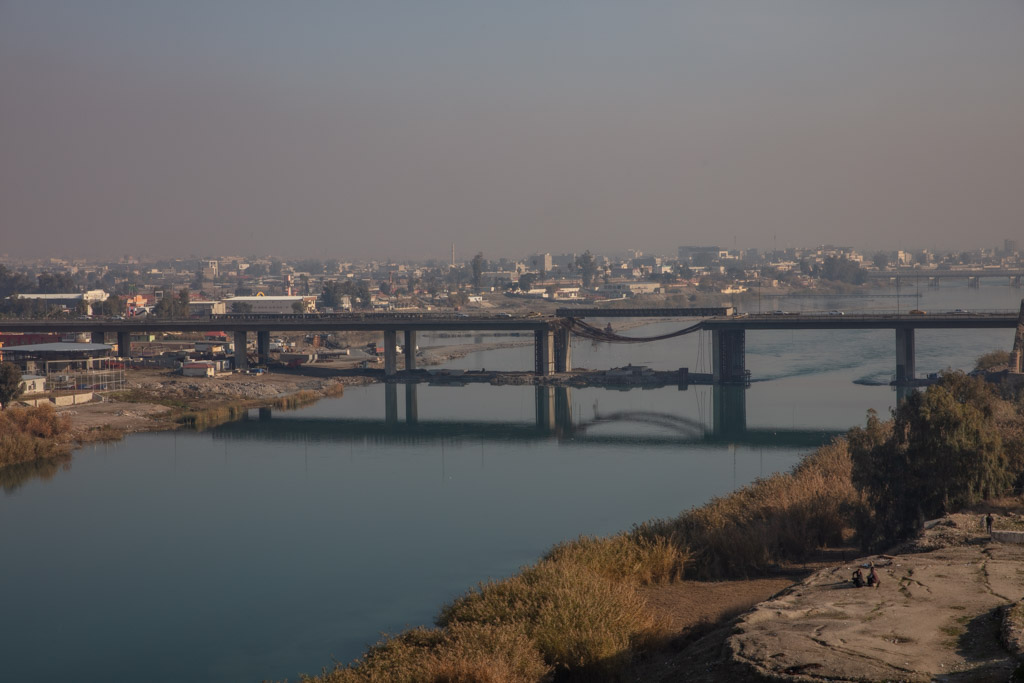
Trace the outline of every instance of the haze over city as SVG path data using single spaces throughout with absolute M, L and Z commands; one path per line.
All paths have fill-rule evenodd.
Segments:
M 878 3 L 810 1 L 661 3 L 408 3 L 132 2 L 4 2 L 0 7 L 0 251 L 15 257 L 253 253 L 351 259 L 447 259 L 453 242 L 458 256 L 636 248 L 672 254 L 681 243 L 769 248 L 830 243 L 860 248 L 966 249 L 1022 235 L 1024 163 L 1024 4 L 1013 0 Z

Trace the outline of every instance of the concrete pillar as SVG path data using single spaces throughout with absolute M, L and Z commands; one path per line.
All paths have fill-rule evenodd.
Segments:
M 912 381 L 915 376 L 915 359 L 914 328 L 896 328 L 896 380 L 897 384 Z
M 105 333 L 102 331 L 92 331 L 90 340 L 92 344 L 105 344 Z
M 968 277 L 968 283 L 970 288 L 980 288 L 980 277 Z
M 555 431 L 556 427 L 555 396 L 555 388 L 548 386 L 535 386 L 535 403 L 536 425 L 538 430 L 545 433 L 551 433 Z
M 249 369 L 247 352 L 247 331 L 234 331 L 234 357 L 235 369 L 241 371 L 246 371 Z
M 562 327 L 558 327 L 554 333 L 554 350 L 555 372 L 569 372 L 571 369 L 571 335 L 569 329 Z
M 745 383 L 747 379 L 745 364 L 745 329 L 735 330 L 712 330 L 713 378 L 715 384 Z
M 124 358 L 131 358 L 131 332 L 118 332 L 117 334 L 118 356 Z
M 384 364 L 385 376 L 391 376 L 397 373 L 397 330 L 384 330 Z
M 931 287 L 936 287 L 936 288 L 940 286 L 940 278 L 934 277 L 930 277 L 929 280 L 928 285 Z
M 406 424 L 414 425 L 418 423 L 418 400 L 417 393 L 418 385 L 414 383 L 407 383 L 405 386 L 405 396 Z
M 385 422 L 389 425 L 396 425 L 398 421 L 397 385 L 393 383 L 385 383 Z
M 269 362 L 270 340 L 270 330 L 257 330 L 257 353 L 258 363 L 265 366 Z
M 416 369 L 416 330 L 404 330 L 404 346 L 403 350 L 405 361 L 405 366 L 406 370 L 412 370 Z
M 554 370 L 553 335 L 551 330 L 535 330 L 535 373 L 539 375 L 546 376 L 552 374 Z

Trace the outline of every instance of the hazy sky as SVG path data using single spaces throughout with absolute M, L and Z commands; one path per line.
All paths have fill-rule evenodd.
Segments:
M 0 0 L 0 252 L 11 256 L 235 253 L 330 258 L 446 258 L 453 241 L 460 257 L 633 248 L 672 254 L 680 243 L 778 247 L 832 243 L 864 248 L 996 246 L 1006 237 L 1024 239 L 1024 0 L 884 0 L 451 1 L 63 0 Z

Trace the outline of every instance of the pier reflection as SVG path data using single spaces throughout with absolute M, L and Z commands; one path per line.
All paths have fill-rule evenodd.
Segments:
M 715 386 L 711 388 L 712 415 L 709 420 L 695 419 L 667 411 L 629 410 L 601 412 L 595 406 L 593 418 L 573 417 L 572 389 L 566 387 L 534 386 L 534 423 L 491 420 L 419 419 L 418 384 L 387 383 L 384 387 L 384 419 L 332 417 L 275 416 L 270 409 L 259 409 L 256 419 L 248 415 L 239 421 L 221 425 L 213 431 L 214 438 L 234 440 L 373 442 L 388 443 L 423 443 L 461 440 L 523 442 L 556 439 L 584 444 L 633 446 L 642 444 L 659 445 L 729 444 L 768 447 L 815 448 L 840 433 L 834 430 L 785 428 L 747 428 L 746 389 L 742 386 Z M 399 391 L 404 392 L 404 420 L 400 416 Z

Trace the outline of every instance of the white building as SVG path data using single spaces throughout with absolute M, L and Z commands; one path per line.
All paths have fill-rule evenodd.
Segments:
M 244 312 L 250 312 L 256 314 L 282 314 L 311 313 L 316 311 L 316 296 L 256 296 L 246 296 L 232 297 L 225 300 L 229 312 L 237 313 Z

